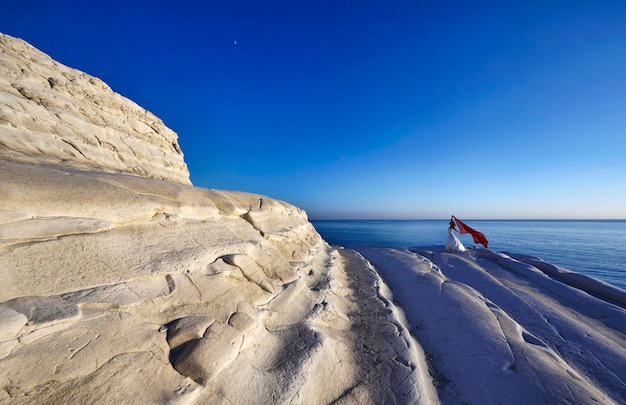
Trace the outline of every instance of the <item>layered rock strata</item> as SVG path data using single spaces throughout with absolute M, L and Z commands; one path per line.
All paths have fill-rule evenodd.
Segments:
M 0 126 L 2 133 L 0 140 L 0 160 L 129 174 L 162 179 L 185 184 L 190 184 L 188 171 L 175 133 L 153 114 L 117 93 L 101 80 L 78 70 L 62 65 L 24 41 L 0 33 Z
M 418 346 L 410 338 L 375 272 L 358 253 L 333 249 L 321 239 L 300 208 L 264 196 L 192 187 L 174 133 L 148 112 L 117 95 L 99 80 L 62 66 L 20 40 L 0 36 L 0 252 L 0 403 L 227 403 L 250 404 L 275 403 L 423 403 L 438 402 L 431 383 L 420 377 L 427 366 Z

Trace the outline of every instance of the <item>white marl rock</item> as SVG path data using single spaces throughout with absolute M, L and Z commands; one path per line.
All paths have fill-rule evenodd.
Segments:
M 189 173 L 177 140 L 177 135 L 158 118 L 148 111 L 117 93 L 99 79 L 61 64 L 22 40 L 0 33 L 0 160 L 41 164 L 117 173 L 123 173 L 167 180 L 190 185 Z

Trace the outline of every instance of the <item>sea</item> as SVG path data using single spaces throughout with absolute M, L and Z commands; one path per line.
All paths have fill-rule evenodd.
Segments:
M 489 241 L 489 249 L 499 252 L 509 252 L 534 256 L 566 269 L 591 276 L 626 290 L 626 220 L 470 220 L 462 219 L 464 223 L 483 233 Z M 319 233 L 329 244 L 342 246 L 347 248 L 362 246 L 431 248 L 438 246 L 442 248 L 445 244 L 449 219 L 442 220 L 315 220 L 311 221 Z M 471 235 L 457 235 L 466 247 L 474 246 Z

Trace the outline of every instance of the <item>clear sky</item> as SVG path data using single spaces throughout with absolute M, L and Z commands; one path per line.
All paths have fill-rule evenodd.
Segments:
M 248 191 L 288 201 L 306 210 L 311 218 L 445 218 L 453 214 L 461 218 L 626 218 L 626 3 L 622 1 L 355 1 L 327 0 L 303 1 L 61 1 L 1 0 L 0 32 L 24 39 L 60 62 L 101 78 L 115 90 L 157 115 L 178 134 L 193 183 L 197 186 Z

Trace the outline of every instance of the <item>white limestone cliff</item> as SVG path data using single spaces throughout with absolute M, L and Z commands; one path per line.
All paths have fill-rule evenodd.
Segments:
M 7 161 L 51 165 L 81 169 L 130 174 L 167 180 L 190 185 L 188 170 L 174 132 L 165 126 L 161 120 L 148 111 L 115 92 L 101 80 L 80 71 L 62 65 L 24 41 L 0 33 L 0 125 L 2 132 L 0 139 L 0 159 Z
M 317 233 L 301 209 L 265 196 L 192 187 L 174 134 L 159 119 L 115 93 L 97 79 L 61 65 L 22 41 L 2 34 L 0 42 L 0 278 L 0 403 L 22 404 L 41 403 L 227 403 L 250 404 L 289 403 L 317 404 L 338 403 L 437 403 L 437 396 L 431 382 L 424 380 L 425 359 L 402 324 L 375 272 L 356 252 L 332 249 Z

